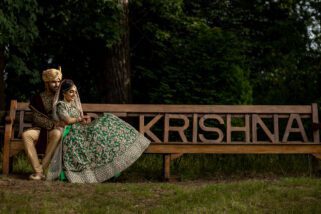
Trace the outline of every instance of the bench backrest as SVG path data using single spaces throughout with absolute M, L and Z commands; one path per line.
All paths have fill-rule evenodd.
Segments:
M 175 143 L 179 142 L 193 144 L 222 144 L 226 143 L 251 144 L 271 144 L 290 143 L 294 144 L 309 143 L 320 144 L 319 130 L 311 130 L 312 123 L 318 123 L 318 108 L 317 104 L 307 105 L 168 105 L 146 104 L 90 104 L 84 103 L 83 108 L 84 112 L 94 118 L 104 113 L 112 113 L 122 118 L 131 124 L 155 143 Z M 31 117 L 30 110 L 27 103 L 22 103 L 15 101 L 11 101 L 10 117 L 15 118 L 15 138 L 20 138 L 23 130 L 31 126 Z

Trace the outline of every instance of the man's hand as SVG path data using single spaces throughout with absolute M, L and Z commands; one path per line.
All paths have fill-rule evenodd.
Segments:
M 53 126 L 56 128 L 60 128 L 58 127 L 64 128 L 66 124 L 65 123 L 64 121 L 55 121 L 55 125 Z

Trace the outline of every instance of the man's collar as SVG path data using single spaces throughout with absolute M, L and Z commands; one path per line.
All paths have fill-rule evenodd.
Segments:
M 43 93 L 45 94 L 43 95 L 50 97 L 56 95 L 49 90 L 45 90 Z

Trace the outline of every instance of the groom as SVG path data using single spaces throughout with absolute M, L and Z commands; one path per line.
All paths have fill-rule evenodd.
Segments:
M 32 112 L 33 123 L 33 127 L 23 132 L 22 137 L 27 155 L 30 161 L 33 168 L 34 172 L 29 178 L 32 180 L 44 180 L 45 178 L 43 171 L 48 165 L 59 142 L 62 134 L 59 128 L 65 126 L 64 122 L 60 121 L 58 122 L 53 120 L 52 115 L 52 105 L 55 93 L 59 88 L 60 83 L 62 79 L 61 69 L 59 66 L 59 70 L 51 68 L 43 71 L 42 75 L 42 79 L 45 85 L 45 91 L 39 94 L 34 96 L 30 101 L 30 105 L 29 106 Z M 41 164 L 38 157 L 38 154 L 45 154 Z

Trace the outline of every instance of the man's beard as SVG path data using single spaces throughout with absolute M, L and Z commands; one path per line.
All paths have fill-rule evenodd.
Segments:
M 50 92 L 54 94 L 58 91 L 59 87 L 49 87 Z

